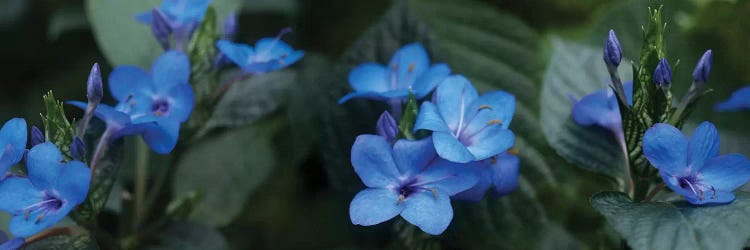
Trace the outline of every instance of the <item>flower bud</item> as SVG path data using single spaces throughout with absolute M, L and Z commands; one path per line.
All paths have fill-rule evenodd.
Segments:
M 695 84 L 700 84 L 705 83 L 708 79 L 712 66 L 712 50 L 709 49 L 705 52 L 696 65 L 694 70 L 692 74 Z
M 103 92 L 102 79 L 99 65 L 96 62 L 92 67 L 92 68 L 88 77 L 87 84 L 87 98 L 90 103 L 94 103 L 99 104 L 103 96 Z
M 395 120 L 389 112 L 385 110 L 381 115 L 377 122 L 376 129 L 377 134 L 384 137 L 389 141 L 393 141 L 396 137 L 399 131 L 398 126 Z
M 665 58 L 662 58 L 662 59 L 657 66 L 654 72 L 653 79 L 654 83 L 656 83 L 659 87 L 666 88 L 670 86 L 672 79 L 672 72 L 671 68 L 669 64 Z
M 604 46 L 604 53 L 603 57 L 605 62 L 608 66 L 612 66 L 617 67 L 621 63 L 622 55 L 622 49 L 615 33 L 613 30 L 610 30 Z
M 154 36 L 159 43 L 163 48 L 165 50 L 169 50 L 170 46 L 170 37 L 169 37 L 172 32 L 172 28 L 170 26 L 166 16 L 157 8 L 152 9 L 152 15 L 151 30 Z
M 45 137 L 42 131 L 37 127 L 36 126 L 32 126 L 31 129 L 31 140 L 30 142 L 32 147 L 38 144 L 45 142 Z
M 79 138 L 81 137 L 75 137 L 70 147 L 71 154 L 76 160 L 83 161 L 85 156 L 86 151 L 84 142 Z
M 238 16 L 235 12 L 231 12 L 230 15 L 225 18 L 222 27 L 222 33 L 221 35 L 222 39 L 227 40 L 233 41 L 234 40 L 237 29 Z

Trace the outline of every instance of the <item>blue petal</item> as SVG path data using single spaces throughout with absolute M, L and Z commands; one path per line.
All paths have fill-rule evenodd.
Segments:
M 397 182 L 399 175 L 399 171 L 392 155 L 392 149 L 390 143 L 380 136 L 372 135 L 359 135 L 351 149 L 351 161 L 355 171 L 366 186 L 373 188 L 386 187 Z
M 730 192 L 736 189 L 746 183 L 750 180 L 750 161 L 744 156 L 740 154 L 727 154 L 709 160 L 700 171 L 702 177 L 702 181 L 709 185 L 713 186 L 717 191 Z
M 190 76 L 190 63 L 186 54 L 180 51 L 172 50 L 164 53 L 158 57 L 152 66 L 151 72 L 155 91 L 159 93 L 165 93 L 171 89 L 174 86 L 181 84 L 187 84 Z
M 409 90 L 403 89 L 405 90 L 398 90 L 383 92 L 356 92 L 350 93 L 339 99 L 338 104 L 342 104 L 349 100 L 353 98 L 362 98 L 376 100 L 402 99 L 406 99 L 409 94 Z
M 134 95 L 126 101 L 118 103 L 113 110 L 129 115 L 130 123 L 138 123 L 142 116 L 147 116 L 154 115 L 153 109 L 154 95 Z
M 2 181 L 6 174 L 12 166 L 19 162 L 24 156 L 25 150 L 21 149 L 22 150 L 14 149 L 12 145 L 8 144 L 5 148 L 5 150 L 1 152 L 0 161 L 0 181 Z
M 304 51 L 297 50 L 291 52 L 285 57 L 283 58 L 279 68 L 285 67 L 289 65 L 293 64 L 301 59 L 304 55 L 305 54 Z
M 610 100 L 613 99 L 609 97 L 606 90 L 599 90 L 582 98 L 581 100 L 575 103 L 572 112 L 573 119 L 578 124 L 582 126 L 590 126 L 595 125 L 612 129 L 613 127 L 620 126 L 621 122 L 621 117 L 618 109 L 612 109 L 617 106 L 610 105 Z
M 689 141 L 688 150 L 688 166 L 696 170 L 700 170 L 704 165 L 705 162 L 719 155 L 719 145 L 720 145 L 718 132 L 715 126 L 709 122 L 702 122 L 695 130 Z
M 469 105 L 471 105 L 478 96 L 477 91 L 465 77 L 458 75 L 453 75 L 446 78 L 438 87 L 434 95 L 433 101 L 436 105 L 441 115 L 448 126 L 451 130 L 456 131 L 459 129 L 459 125 L 464 119 Z
M 462 192 L 456 194 L 451 197 L 453 199 L 478 202 L 484 198 L 486 192 L 490 187 L 492 185 L 491 172 L 486 166 L 481 166 L 478 164 L 472 164 L 477 166 L 477 170 L 476 171 L 480 173 L 480 177 L 477 183 L 471 188 Z
M 111 107 L 105 104 L 99 104 L 94 111 L 95 115 L 102 120 L 108 125 L 106 126 L 122 127 L 128 125 L 130 122 L 130 117 L 126 114 L 122 112 L 118 111 Z M 68 101 L 65 103 L 85 110 L 88 104 L 78 101 Z
M 134 17 L 137 21 L 143 24 L 150 26 L 152 22 L 152 11 L 144 11 L 146 12 L 137 13 Z
M 61 198 L 65 199 L 66 201 L 77 205 L 84 201 L 89 191 L 89 184 L 91 180 L 91 173 L 89 168 L 82 162 L 74 160 L 66 163 L 60 168 L 57 182 L 55 185 L 55 190 L 60 194 Z
M 428 191 L 421 191 L 411 195 L 403 202 L 405 207 L 401 213 L 401 215 L 405 220 L 418 227 L 426 233 L 434 235 L 440 235 L 449 225 L 453 216 L 453 211 L 450 202 L 449 196 L 441 190 L 436 190 L 435 193 Z
M 0 244 L 0 250 L 15 250 L 19 249 L 25 244 L 25 240 L 22 238 L 14 238 L 14 239 L 4 242 Z
M 443 119 L 439 113 L 436 106 L 432 102 L 424 101 L 421 106 L 414 127 L 414 131 L 421 129 L 423 129 L 440 132 L 445 132 L 450 133 L 452 132 Z
M 518 187 L 520 162 L 518 157 L 512 154 L 504 153 L 505 154 L 498 155 L 493 165 L 491 161 L 489 165 L 491 171 L 492 181 L 494 185 L 494 195 L 499 196 L 510 194 L 513 191 Z
M 44 142 L 33 147 L 28 153 L 26 161 L 29 178 L 36 188 L 43 190 L 54 190 L 60 176 L 63 157 L 56 145 L 50 142 Z
M 266 61 L 279 60 L 288 56 L 294 51 L 291 46 L 277 38 L 263 38 L 256 42 L 255 46 L 256 54 L 254 59 L 257 61 Z
M 500 122 L 500 126 L 507 129 L 512 121 L 513 115 L 515 111 L 515 98 L 512 94 L 502 91 L 494 91 L 485 94 L 476 99 L 469 107 L 467 114 L 475 117 L 467 117 L 466 121 L 470 121 L 469 124 L 464 124 L 465 128 L 461 132 L 461 134 L 474 134 L 488 126 L 487 124 L 491 122 Z
M 139 68 L 134 66 L 125 65 L 116 67 L 110 74 L 108 79 L 110 91 L 115 100 L 124 101 L 133 95 L 151 95 L 154 91 L 153 87 L 154 85 L 150 76 L 145 72 Z
M 142 137 L 148 146 L 155 152 L 159 154 L 168 154 L 174 149 L 177 143 L 179 134 L 180 123 L 175 121 L 161 121 L 157 122 L 157 126 L 147 125 L 152 123 L 147 123 L 143 128 Z
M 396 69 L 397 73 L 397 89 L 409 89 L 415 82 L 417 77 L 423 74 L 429 68 L 429 58 L 426 50 L 420 43 L 411 43 L 400 48 L 393 56 L 388 66 L 391 68 Z
M 515 141 L 515 137 L 512 131 L 504 128 L 499 124 L 497 125 L 491 125 L 481 130 L 477 133 L 468 137 L 461 137 L 461 140 L 474 157 L 474 160 L 483 160 L 506 151 L 512 147 Z
M 0 200 L 4 201 L 0 203 L 0 210 L 4 211 L 12 215 L 23 215 L 24 211 L 23 209 L 42 200 L 43 193 L 34 186 L 28 178 L 14 177 L 9 177 L 0 182 Z
M 479 162 L 473 162 L 464 164 L 452 162 L 444 159 L 437 159 L 425 169 L 425 170 L 416 177 L 417 183 L 413 185 L 422 186 L 426 188 L 439 189 L 445 192 L 449 195 L 454 195 L 458 193 L 472 188 L 479 180 L 481 173 L 478 171 L 481 167 Z
M 369 188 L 361 191 L 355 196 L 350 205 L 349 213 L 352 223 L 356 225 L 369 226 L 378 224 L 391 219 L 398 215 L 403 210 L 403 206 L 398 205 L 399 195 L 391 190 L 380 188 Z
M 348 77 L 349 85 L 357 92 L 385 92 L 391 90 L 389 81 L 391 72 L 382 65 L 373 63 L 367 63 L 358 66 L 351 71 Z
M 696 205 L 711 204 L 722 204 L 729 203 L 735 200 L 736 198 L 734 194 L 730 192 L 724 192 L 718 191 L 714 193 L 713 192 L 709 192 L 705 194 L 704 199 L 699 199 L 699 197 L 691 197 L 693 196 L 686 197 L 686 200 L 692 204 Z
M 645 157 L 649 160 L 651 164 L 662 171 L 665 171 L 671 175 L 679 175 L 686 171 L 687 163 L 688 139 L 676 128 L 667 124 L 659 123 L 648 129 L 643 138 L 643 152 Z
M 729 99 L 723 102 L 717 104 L 714 108 L 717 111 L 732 111 L 745 110 L 750 109 L 750 86 L 744 87 L 739 89 L 732 93 Z
M 393 157 L 401 176 L 413 176 L 421 171 L 437 156 L 433 144 L 432 140 L 429 136 L 428 138 L 416 141 L 406 140 L 398 140 L 393 147 Z
M 167 13 L 173 18 L 174 18 L 179 22 L 201 21 L 211 0 L 164 0 L 160 7 L 161 10 Z
M 0 130 L 0 148 L 5 148 L 9 143 L 15 150 L 22 150 L 26 148 L 27 140 L 27 125 L 24 119 L 20 118 L 14 118 L 7 121 Z
M 236 64 L 241 67 L 245 66 L 249 62 L 249 58 L 255 55 L 255 50 L 250 46 L 245 44 L 235 43 L 225 40 L 219 40 L 216 44 L 220 51 Z
M 433 132 L 433 139 L 436 151 L 439 156 L 443 158 L 454 162 L 465 163 L 469 162 L 474 161 L 475 157 L 467 148 L 467 147 L 455 138 L 452 134 L 444 132 Z
M 49 213 L 43 214 L 45 211 L 37 210 L 29 214 L 28 218 L 26 218 L 25 214 L 14 216 L 11 220 L 9 226 L 11 234 L 17 237 L 28 237 L 36 234 L 56 224 L 66 216 L 76 205 L 72 203 L 63 203 L 63 206 L 54 213 Z M 40 220 L 37 218 L 43 218 Z
M 412 87 L 412 90 L 417 98 L 420 99 L 424 97 L 430 93 L 441 82 L 448 76 L 449 76 L 451 71 L 449 67 L 445 64 L 436 64 L 429 68 L 429 70 L 420 76 L 416 81 Z
M 194 93 L 192 87 L 188 84 L 181 84 L 176 86 L 169 90 L 168 95 L 170 101 L 169 114 L 170 119 L 173 119 L 179 122 L 184 122 L 188 120 L 193 109 L 195 101 Z
M 698 200 L 701 198 L 694 193 L 690 188 L 684 189 L 680 186 L 679 180 L 677 176 L 673 176 L 668 174 L 664 172 L 659 172 L 660 175 L 666 186 L 680 195 L 684 197 L 688 200 Z M 690 175 L 693 173 L 686 173 L 686 175 Z

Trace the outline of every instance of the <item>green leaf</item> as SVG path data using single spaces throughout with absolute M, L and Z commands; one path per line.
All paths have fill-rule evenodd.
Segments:
M 585 169 L 617 178 L 622 177 L 626 170 L 624 154 L 613 133 L 606 129 L 594 126 L 583 127 L 577 124 L 571 117 L 573 102 L 569 99 L 569 95 L 573 95 L 578 99 L 595 91 L 607 88 L 611 81 L 602 57 L 602 50 L 566 41 L 552 37 L 552 55 L 549 61 L 543 80 L 543 87 L 540 101 L 541 109 L 541 126 L 548 141 L 558 154 L 575 165 Z M 632 73 L 628 70 L 622 70 L 621 75 L 627 77 L 622 81 L 626 81 Z M 620 69 L 630 69 L 629 63 L 623 63 Z
M 152 9 L 160 4 L 160 0 L 135 1 L 129 0 L 86 0 L 86 6 L 87 16 L 92 26 L 93 32 L 100 49 L 111 65 L 135 65 L 145 69 L 150 68 L 152 61 L 162 53 L 161 47 L 153 37 L 149 27 L 135 20 L 135 15 Z M 239 8 L 240 0 L 215 0 L 210 4 L 216 8 L 218 20 L 223 20 L 230 12 Z
M 72 141 L 75 136 L 75 130 L 71 123 L 68 121 L 64 111 L 63 103 L 56 99 L 50 90 L 43 98 L 47 113 L 48 114 L 42 116 L 42 120 L 44 124 L 44 130 L 46 141 L 49 141 L 53 143 L 59 148 L 63 155 L 65 161 L 70 160 L 73 158 L 70 151 L 70 146 Z
M 226 93 L 216 106 L 212 116 L 208 123 L 207 128 L 228 127 L 238 127 L 250 124 L 275 111 L 281 107 L 286 101 L 286 93 L 290 87 L 295 84 L 296 76 L 296 70 L 287 69 L 287 70 L 252 76 L 233 85 Z
M 86 200 L 71 212 L 70 217 L 79 224 L 86 227 L 90 227 L 94 226 L 97 216 L 105 206 L 108 200 L 113 186 L 116 181 L 123 158 L 123 140 L 116 140 L 110 144 L 108 149 L 98 162 Z M 92 159 L 97 144 L 101 136 L 105 129 L 105 124 L 101 121 L 97 119 L 93 119 L 87 129 L 84 139 L 86 147 L 87 158 Z
M 229 249 L 225 237 L 217 230 L 207 226 L 199 224 L 187 222 L 178 222 L 170 225 L 163 233 L 159 234 L 160 245 L 148 249 L 173 249 L 194 250 L 207 249 L 224 250 Z
M 400 121 L 398 125 L 400 132 L 400 137 L 405 138 L 409 140 L 414 140 L 418 138 L 412 133 L 417 116 L 419 112 L 417 103 L 416 98 L 413 93 L 409 93 L 409 98 L 405 107 Z
M 269 175 L 275 163 L 275 159 L 272 144 L 273 136 L 280 126 L 278 120 L 271 120 L 258 123 L 247 127 L 235 129 L 215 136 L 207 137 L 200 143 L 189 148 L 180 160 L 174 178 L 173 192 L 178 195 L 196 191 L 204 193 L 203 198 L 194 208 L 190 218 L 194 221 L 218 227 L 227 225 L 241 212 L 247 198 Z
M 219 36 L 219 32 L 217 28 L 216 12 L 214 7 L 209 7 L 204 17 L 204 20 L 194 33 L 192 38 L 188 45 L 187 51 L 191 64 L 190 84 L 192 85 L 195 94 L 196 104 L 189 121 L 187 127 L 192 130 L 200 128 L 206 123 L 210 116 L 215 104 L 212 94 L 216 90 L 218 82 L 218 78 L 217 70 L 215 66 L 215 59 L 217 55 L 217 50 L 215 44 Z
M 80 232 L 76 231 L 69 235 L 60 235 L 49 237 L 33 243 L 27 245 L 22 249 L 29 250 L 33 250 L 37 249 L 42 250 L 57 250 L 80 249 L 85 249 L 90 250 L 99 249 L 96 241 L 90 233 L 84 231 Z
M 710 206 L 695 206 L 683 201 L 671 202 L 659 202 L 635 203 L 622 193 L 616 192 L 602 192 L 593 196 L 591 200 L 592 204 L 625 239 L 630 247 L 634 249 L 742 249 L 750 236 L 750 193 L 736 192 L 737 200 L 729 204 Z

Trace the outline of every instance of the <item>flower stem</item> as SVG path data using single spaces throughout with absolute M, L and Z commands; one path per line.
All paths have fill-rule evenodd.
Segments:
M 626 188 L 628 196 L 633 197 L 634 194 L 635 184 L 632 177 L 629 157 L 629 153 L 627 147 L 625 139 L 624 133 L 621 128 L 620 131 L 616 132 L 616 138 L 621 149 L 623 154 L 625 165 L 624 171 L 627 184 Z
M 619 76 L 619 73 L 617 67 L 613 66 L 607 66 L 608 71 L 616 93 L 615 93 L 620 103 L 627 105 L 627 100 L 622 82 Z
M 653 189 L 648 194 L 642 202 L 647 202 L 654 198 L 659 192 L 665 188 L 665 183 L 662 182 Z
M 139 226 L 144 220 L 144 214 L 146 190 L 147 186 L 148 174 L 149 150 L 146 144 L 141 140 L 137 140 L 136 144 L 135 181 L 134 214 L 135 219 L 133 221 L 133 230 L 137 230 Z
M 100 138 L 98 143 L 95 149 L 95 151 L 92 157 L 90 166 L 91 176 L 90 188 L 93 183 L 95 175 L 96 168 L 101 158 L 106 152 L 109 146 L 110 142 L 115 130 L 112 127 L 108 126 L 107 127 Z
M 697 93 L 697 90 L 695 82 L 694 82 L 689 89 L 687 93 L 681 100 L 677 107 L 676 111 L 675 112 L 670 118 L 669 123 L 673 125 L 677 125 L 677 124 L 680 120 L 682 115 L 686 109 L 690 102 L 692 102 L 695 97 Z
M 85 134 L 87 127 L 87 126 L 94 114 L 94 110 L 96 109 L 97 104 L 93 103 L 89 103 L 86 109 L 79 126 L 78 129 L 77 133 L 80 138 L 83 138 Z
M 61 235 L 70 235 L 74 232 L 71 228 L 67 227 L 56 227 L 58 228 L 54 228 L 48 229 L 30 237 L 26 238 L 24 242 L 24 246 L 26 246 L 33 243 L 47 238 L 56 236 Z
M 234 84 L 246 78 L 246 77 L 250 75 L 244 72 L 240 72 L 232 78 L 221 86 L 220 88 L 213 93 L 211 99 L 212 103 L 216 103 Z

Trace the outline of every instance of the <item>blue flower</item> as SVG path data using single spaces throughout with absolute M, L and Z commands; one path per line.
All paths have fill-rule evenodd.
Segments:
M 479 177 L 471 164 L 456 164 L 437 157 L 430 138 L 417 141 L 399 140 L 393 145 L 383 137 L 374 135 L 361 135 L 356 140 L 352 148 L 351 159 L 355 171 L 367 187 L 355 196 L 350 205 L 350 217 L 353 224 L 367 226 L 379 224 L 399 215 L 425 232 L 434 235 L 441 234 L 448 226 L 454 215 L 450 201 L 450 196 L 472 187 L 477 181 Z
M 619 41 L 614 31 L 615 30 L 610 29 L 608 35 L 607 39 L 605 41 L 604 49 L 603 58 L 605 62 L 608 66 L 616 67 L 620 65 L 622 57 L 622 49 L 620 45 Z
M 666 59 L 667 58 L 662 58 L 658 64 L 654 71 L 653 80 L 656 85 L 662 88 L 667 88 L 670 86 L 672 79 L 672 71 L 671 67 Z
M 478 171 L 482 174 L 476 185 L 470 189 L 457 194 L 451 197 L 455 199 L 473 201 L 479 201 L 483 199 L 487 191 L 491 188 L 491 196 L 498 197 L 509 194 L 518 187 L 519 169 L 519 158 L 512 154 L 506 152 L 482 161 L 481 164 L 476 164 Z
M 750 85 L 739 89 L 732 93 L 731 97 L 727 100 L 719 103 L 715 105 L 714 109 L 717 111 L 731 111 L 750 110 Z
M 388 141 L 393 142 L 396 138 L 398 136 L 399 130 L 398 126 L 395 120 L 392 116 L 388 111 L 384 111 L 381 115 L 377 122 L 376 129 L 376 134 L 377 134 L 383 137 Z
M 23 158 L 27 142 L 27 126 L 25 120 L 21 118 L 13 118 L 5 123 L 2 128 L 0 128 L 0 151 L 0 181 L 4 178 L 9 169 Z
M 430 60 L 424 47 L 418 43 L 413 43 L 401 47 L 393 56 L 387 66 L 376 63 L 367 63 L 359 65 L 350 72 L 348 80 L 354 92 L 350 93 L 339 99 L 339 105 L 353 98 L 364 98 L 383 101 L 396 99 L 397 100 L 403 100 L 408 98 L 409 92 L 413 92 L 416 97 L 420 99 L 427 95 L 444 79 L 451 73 L 450 68 L 445 64 L 435 64 L 430 67 Z
M 303 57 L 304 52 L 299 50 L 295 50 L 288 44 L 280 40 L 282 35 L 291 31 L 288 29 L 284 29 L 274 38 L 264 38 L 257 41 L 254 48 L 246 44 L 236 43 L 226 40 L 221 40 L 217 41 L 216 45 L 221 52 L 242 69 L 243 72 L 255 74 L 261 74 L 281 69 L 295 63 Z
M 206 11 L 211 1 L 212 0 L 164 0 L 158 9 L 160 11 L 166 16 L 172 29 L 175 30 L 183 27 L 195 25 L 203 20 Z M 152 11 L 148 11 L 136 15 L 136 19 L 144 24 L 151 25 L 153 21 Z
M 0 231 L 0 250 L 15 250 L 20 248 L 25 242 L 26 241 L 22 238 L 15 238 L 11 240 L 9 240 L 3 231 Z
M 73 208 L 85 200 L 88 192 L 91 175 L 89 168 L 83 163 L 75 160 L 63 163 L 63 156 L 56 146 L 50 142 L 46 142 L 33 147 L 28 153 L 27 162 L 28 177 L 9 177 L 0 183 L 0 209 L 9 213 L 13 216 L 10 222 L 10 232 L 17 237 L 28 237 L 54 225 L 67 215 Z
M 594 125 L 609 129 L 611 131 L 618 134 L 622 131 L 621 115 L 619 109 L 617 98 L 614 94 L 611 89 L 601 89 L 585 96 L 578 101 L 574 100 L 574 104 L 572 112 L 572 116 L 575 122 L 582 126 L 590 126 Z M 628 104 L 632 106 L 632 99 L 633 85 L 631 80 L 623 85 Z
M 750 161 L 741 154 L 730 154 L 719 156 L 719 135 L 714 125 L 709 122 L 703 122 L 696 129 L 690 139 L 686 138 L 677 128 L 667 124 L 657 124 L 647 130 L 643 138 L 643 153 L 650 163 L 658 169 L 664 182 L 670 189 L 683 196 L 692 204 L 723 203 L 728 203 L 736 199 L 732 191 L 741 186 L 750 180 Z
M 443 158 L 455 162 L 464 163 L 483 160 L 508 150 L 514 143 L 515 136 L 508 128 L 511 122 L 515 108 L 515 96 L 503 91 L 495 91 L 479 96 L 476 90 L 464 76 L 454 75 L 446 78 L 438 87 L 433 96 L 432 102 L 427 101 L 422 104 L 413 130 L 424 129 L 433 131 L 432 136 L 437 153 Z
M 112 127 L 116 132 L 113 138 L 127 135 L 142 134 L 144 139 L 151 149 L 158 153 L 169 153 L 175 147 L 179 134 L 180 124 L 188 119 L 191 113 L 195 102 L 192 88 L 188 83 L 190 72 L 190 66 L 188 58 L 183 52 L 175 51 L 167 51 L 157 59 L 152 67 L 150 74 L 134 66 L 120 66 L 114 69 L 109 77 L 110 91 L 112 95 L 119 103 L 114 107 L 102 104 L 98 105 L 95 111 L 95 115 L 106 122 L 108 127 Z M 86 103 L 73 101 L 67 103 L 83 109 L 86 107 Z

